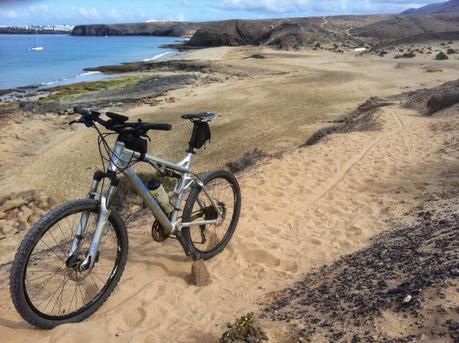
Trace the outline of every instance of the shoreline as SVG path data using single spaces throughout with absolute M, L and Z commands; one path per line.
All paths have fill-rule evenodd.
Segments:
M 0 103 L 4 100 L 5 91 L 10 90 L 10 94 L 17 90 L 21 90 L 44 89 L 55 86 L 65 85 L 83 82 L 97 81 L 106 78 L 113 77 L 113 75 L 107 75 L 99 77 L 88 78 L 84 80 L 79 80 L 79 78 L 84 78 L 89 75 L 87 69 L 96 68 L 94 67 L 84 67 L 79 73 L 69 77 L 46 81 L 36 84 L 27 84 L 15 87 L 0 88 Z M 151 57 L 145 57 L 144 59 L 129 61 L 131 62 L 122 62 L 113 65 L 121 65 L 127 63 L 131 63 L 151 61 L 167 60 L 167 55 L 172 55 L 177 56 L 183 53 L 184 50 L 180 50 L 179 47 L 182 41 L 186 41 L 186 37 L 179 36 L 175 37 L 165 36 L 152 36 L 155 37 L 160 37 L 174 38 L 174 43 L 158 45 L 158 48 L 165 51 L 159 53 Z M 55 33 L 54 35 L 61 35 L 72 36 L 69 34 Z M 91 74 L 96 74 L 92 72 Z

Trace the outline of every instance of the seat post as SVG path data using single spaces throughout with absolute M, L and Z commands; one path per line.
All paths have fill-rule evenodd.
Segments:
M 194 147 L 193 142 L 195 142 L 196 138 L 197 130 L 197 126 L 194 121 L 190 121 L 193 123 L 193 127 L 192 131 L 191 138 L 188 144 L 188 148 L 186 151 L 187 153 L 191 153 L 194 154 Z

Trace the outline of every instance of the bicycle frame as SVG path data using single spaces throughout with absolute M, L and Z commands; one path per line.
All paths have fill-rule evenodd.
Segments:
M 136 193 L 141 197 L 156 219 L 167 232 L 169 234 L 175 234 L 188 256 L 187 248 L 180 239 L 181 228 L 195 226 L 211 224 L 219 224 L 222 220 L 222 212 L 210 195 L 207 189 L 199 178 L 189 173 L 192 157 L 192 153 L 188 152 L 183 160 L 177 163 L 171 162 L 149 154 L 143 156 L 142 160 L 151 164 L 159 171 L 164 170 L 172 170 L 180 174 L 180 178 L 176 183 L 174 190 L 176 195 L 176 199 L 173 212 L 168 216 L 162 209 L 157 201 L 152 195 L 133 169 L 129 166 L 129 162 L 133 159 L 140 159 L 142 154 L 126 148 L 123 142 L 116 141 L 110 160 L 108 171 L 112 173 L 116 173 L 120 171 L 124 174 Z M 111 212 L 110 207 L 111 201 L 116 193 L 117 187 L 113 182 L 105 193 L 98 192 L 100 179 L 94 179 L 87 197 L 100 200 L 100 209 L 98 221 L 90 246 L 87 256 L 80 266 L 81 271 L 92 267 L 97 257 L 99 243 Z M 178 213 L 183 200 L 184 192 L 195 182 L 203 191 L 218 214 L 217 219 L 188 222 L 182 222 L 178 221 Z M 88 222 L 89 213 L 83 213 L 80 219 L 69 256 L 73 256 L 77 253 Z M 202 207 L 202 203 L 198 200 L 198 204 Z

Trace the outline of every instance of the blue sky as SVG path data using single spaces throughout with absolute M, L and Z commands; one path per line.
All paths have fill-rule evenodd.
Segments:
M 218 1 L 204 0 L 200 1 L 192 0 L 79 0 L 0 0 L 0 25 L 49 24 L 112 23 L 119 22 L 138 22 L 150 19 L 162 19 L 195 21 L 228 19 L 233 18 L 261 18 L 347 14 L 398 13 L 408 8 L 422 6 L 429 3 L 442 2 L 447 0 L 326 0 L 319 1 L 307 0 L 224 0 Z

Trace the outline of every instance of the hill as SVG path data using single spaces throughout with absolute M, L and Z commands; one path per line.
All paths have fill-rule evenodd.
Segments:
M 309 45 L 338 42 L 351 45 L 360 45 L 362 42 L 348 33 L 349 29 L 366 25 L 385 19 L 387 16 L 376 16 L 347 16 L 325 17 L 309 17 L 277 19 L 255 20 L 231 20 L 209 23 L 200 27 L 192 37 L 188 44 L 195 46 L 213 46 L 264 45 L 284 49 L 298 48 Z
M 421 14 L 434 13 L 459 12 L 459 0 L 451 0 L 446 2 L 442 3 L 429 4 L 420 8 L 412 8 L 405 11 L 400 14 L 407 15 Z
M 455 13 L 449 13 L 406 16 L 398 15 L 383 21 L 378 22 L 362 27 L 353 29 L 349 32 L 354 36 L 379 42 L 388 42 L 400 40 L 420 35 L 426 35 L 434 33 L 440 33 L 455 32 L 459 31 L 459 12 Z
M 459 13 L 449 13 L 406 16 L 398 15 L 374 16 L 343 16 L 295 18 L 260 20 L 229 20 L 204 24 L 197 30 L 188 43 L 189 45 L 206 47 L 213 46 L 263 45 L 283 49 L 291 49 L 320 44 L 338 44 L 350 46 L 360 46 L 366 44 L 378 44 L 405 39 L 410 37 L 427 34 L 455 32 L 459 31 Z

